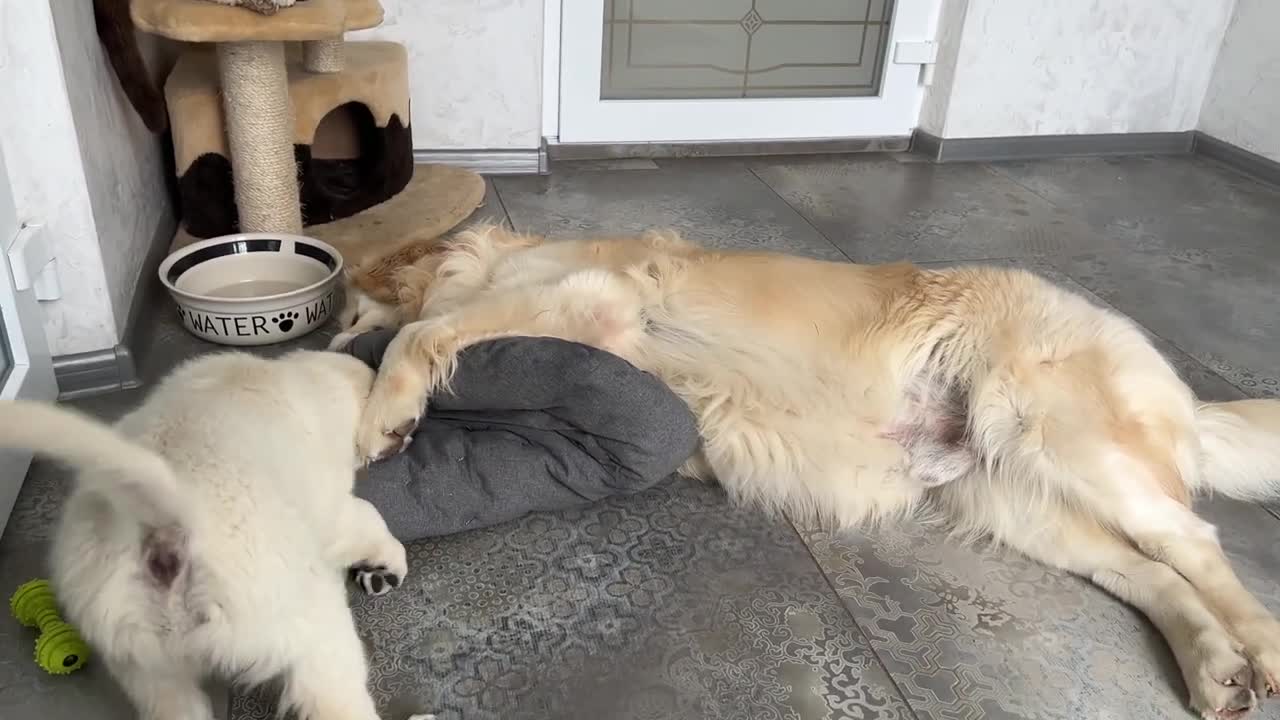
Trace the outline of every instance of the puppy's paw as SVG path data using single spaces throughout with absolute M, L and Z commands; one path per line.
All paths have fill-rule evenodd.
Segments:
M 375 596 L 380 596 L 399 586 L 403 579 L 402 575 L 397 574 L 385 566 L 360 564 L 352 567 L 349 572 L 351 580 L 368 595 Z

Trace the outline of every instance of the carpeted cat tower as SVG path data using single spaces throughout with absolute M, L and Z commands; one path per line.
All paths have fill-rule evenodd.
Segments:
M 392 42 L 344 40 L 344 32 L 375 27 L 383 21 L 383 10 L 377 0 L 306 0 L 268 15 L 204 0 L 132 0 L 130 13 L 139 30 L 188 43 L 164 85 L 183 217 L 173 250 L 197 239 L 240 232 L 302 233 L 330 243 L 351 263 L 413 241 L 441 236 L 483 203 L 484 180 L 472 172 L 447 166 L 413 164 L 407 54 L 403 46 Z

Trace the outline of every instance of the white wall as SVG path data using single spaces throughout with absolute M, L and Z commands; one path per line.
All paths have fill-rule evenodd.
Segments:
M 948 108 L 958 68 L 958 58 L 964 36 L 965 21 L 967 16 L 969 0 L 941 0 L 935 41 L 939 44 L 932 82 L 925 90 L 918 122 L 919 127 L 938 136 L 943 136 Z
M 172 210 L 166 186 L 167 168 L 160 139 L 147 130 L 121 89 L 97 37 L 91 3 L 50 0 L 75 130 L 117 336 L 121 337 L 138 283 L 140 272 L 161 227 L 167 227 Z M 144 49 L 152 44 L 141 38 Z
M 953 26 L 941 29 L 944 61 L 949 33 L 957 32 L 953 23 L 962 22 L 950 76 L 940 87 L 930 89 L 921 118 L 923 130 L 948 138 L 1101 133 L 1165 132 L 1195 129 L 1217 53 L 1235 0 L 1075 0 L 1049 3 L 1006 0 L 945 0 L 943 20 Z
M 165 164 L 159 139 L 147 132 L 123 95 L 97 39 L 90 2 L 26 0 L 0 3 L 0 93 L 7 98 L 22 98 L 21 112 L 0 111 L 0 145 L 5 153 L 21 220 L 46 223 L 54 240 L 63 292 L 61 299 L 43 304 L 46 332 L 53 353 L 60 355 L 112 348 L 120 339 L 150 245 L 171 211 L 165 188 Z M 414 147 L 438 149 L 525 149 L 538 147 L 541 140 L 542 35 L 544 0 L 383 0 L 387 16 L 382 27 L 352 35 L 396 40 L 409 48 Z
M 385 39 L 403 43 L 409 54 L 414 148 L 424 149 L 531 149 L 540 146 L 543 24 L 543 0 L 382 0 L 386 18 L 380 27 L 348 35 L 353 39 Z
M 143 128 L 115 81 L 95 34 L 91 3 L 28 0 L 23 2 L 0 2 L 0 47 L 5 54 L 0 69 L 0 96 L 21 100 L 20 111 L 0 111 L 0 145 L 4 151 L 20 220 L 45 224 L 54 245 L 62 297 L 42 304 L 46 334 L 52 353 L 61 355 L 106 349 L 118 344 L 139 279 L 139 271 L 158 228 L 169 212 L 160 142 Z
M 63 85 L 62 68 L 48 2 L 0 2 L 0 51 L 5 54 L 0 70 L 0 97 L 21 101 L 21 112 L 0 112 L 0 144 L 4 151 L 20 221 L 44 223 L 49 230 L 57 251 L 62 300 L 43 304 L 46 336 L 55 355 L 114 346 L 118 337 L 99 249 L 69 101 Z
M 1238 0 L 1217 61 L 1201 115 L 1199 129 L 1214 137 L 1280 162 L 1280 48 L 1275 35 L 1280 26 L 1280 3 L 1275 0 Z

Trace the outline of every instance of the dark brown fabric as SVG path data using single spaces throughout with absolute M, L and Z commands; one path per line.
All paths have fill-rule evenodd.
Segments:
M 164 97 L 154 81 L 139 51 L 134 24 L 130 15 L 130 0 L 94 0 L 93 5 L 96 31 L 109 61 L 126 96 L 149 130 L 156 134 L 163 131 L 168 127 L 167 111 Z
M 352 113 L 359 136 L 360 156 L 352 159 L 313 159 L 310 145 L 295 145 L 304 226 L 322 224 L 353 215 L 393 197 L 407 185 L 413 174 L 411 127 L 403 124 L 398 115 L 392 115 L 385 129 L 378 127 L 367 107 L 359 103 L 349 103 L 341 107 Z M 239 232 L 229 159 L 213 152 L 198 157 L 178 181 L 185 229 L 193 236 L 203 238 Z

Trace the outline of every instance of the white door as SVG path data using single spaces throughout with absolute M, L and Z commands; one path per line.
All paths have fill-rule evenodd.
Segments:
M 21 266 L 29 261 L 39 263 L 39 259 L 24 250 L 30 248 L 31 229 L 24 231 L 20 226 L 2 150 L 0 150 L 0 250 L 0 328 L 0 400 L 25 399 L 47 401 L 56 400 L 57 392 L 50 354 L 43 332 L 41 316 L 30 280 L 31 274 L 26 267 L 18 267 L 16 282 L 13 259 Z M 31 460 L 31 452 L 0 449 L 0 533 L 5 526 Z
M 559 141 L 565 143 L 606 142 L 686 142 L 906 136 L 915 128 L 923 92 L 921 62 L 932 62 L 932 40 L 939 0 L 561 0 Z

